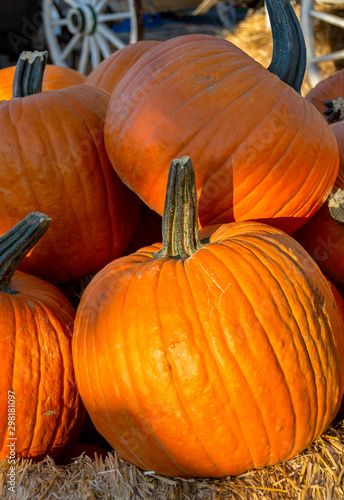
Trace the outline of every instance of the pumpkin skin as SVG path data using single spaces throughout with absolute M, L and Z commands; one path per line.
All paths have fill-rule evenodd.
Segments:
M 152 209 L 162 214 L 169 165 L 172 159 L 187 154 L 191 156 L 195 167 L 199 202 L 199 217 L 201 226 L 232 221 L 261 220 L 291 233 L 304 224 L 324 203 L 335 181 L 338 170 L 338 148 L 333 134 L 316 109 L 286 84 L 228 41 L 207 35 L 186 35 L 161 43 L 142 56 L 124 76 L 112 93 L 106 116 L 104 131 L 105 145 L 112 164 L 123 181 Z
M 156 244 L 114 261 L 97 274 L 85 290 L 78 308 L 73 336 L 73 359 L 78 386 L 85 406 L 97 430 L 127 461 L 144 469 L 171 476 L 219 476 L 234 475 L 292 458 L 325 430 L 336 415 L 343 395 L 344 371 L 344 350 L 343 319 L 330 285 L 313 260 L 297 242 L 278 229 L 256 222 L 241 222 L 207 228 L 202 235 L 208 240 L 187 258 L 154 256 L 163 246 Z
M 343 257 L 344 241 L 344 227 L 332 217 L 326 203 L 305 225 L 292 235 L 307 251 L 317 263 L 325 275 L 337 284 L 344 285 L 344 261 Z
M 327 276 L 337 284 L 344 285 L 344 226 L 331 216 L 327 202 L 320 209 L 306 224 L 292 235 L 307 251 L 315 260 L 323 272 Z M 344 189 L 344 152 L 343 121 L 329 125 L 337 140 L 340 156 L 340 163 L 338 175 L 333 190 L 333 194 L 339 189 Z
M 86 77 L 75 70 L 70 68 L 47 64 L 44 73 L 42 91 L 59 89 L 74 85 L 81 84 L 85 82 Z M 12 97 L 12 86 L 15 70 L 15 66 L 9 66 L 11 67 L 4 68 L 0 70 L 0 100 L 10 100 Z
M 327 110 L 327 106 L 323 102 L 334 100 L 338 97 L 343 97 L 344 93 L 344 70 L 340 70 L 329 76 L 320 81 L 316 86 L 309 91 L 305 97 L 307 101 L 311 102 L 318 110 L 322 113 Z
M 56 460 L 61 459 L 77 438 L 82 424 L 84 409 L 77 389 L 72 360 L 71 343 L 75 310 L 59 290 L 53 285 L 33 276 L 16 271 L 9 282 L 9 286 L 3 286 L 2 279 L 0 285 L 0 352 L 2 363 L 0 382 L 0 460 L 5 459 L 12 450 L 8 445 L 14 443 L 16 457 L 31 458 L 38 461 L 48 454 Z M 9 426 L 9 415 L 14 416 L 14 437 Z
M 0 330 L 2 361 L 0 408 L 0 459 L 5 459 L 9 451 L 8 444 L 11 437 L 8 433 L 8 406 L 7 395 L 9 389 L 15 393 L 15 447 L 17 457 L 32 458 L 38 461 L 48 454 L 55 459 L 61 459 L 76 439 L 80 430 L 84 410 L 76 385 L 71 354 L 72 333 L 75 310 L 59 290 L 53 285 L 33 276 L 18 271 L 12 278 L 11 287 L 19 293 L 15 295 L 0 292 L 0 313 L 2 318 Z
M 112 167 L 104 147 L 103 130 L 105 115 L 109 100 L 109 94 L 94 87 L 83 85 L 76 85 L 64 89 L 54 90 L 0 102 L 0 118 L 2 125 L 0 144 L 1 171 L 0 176 L 1 189 L 0 198 L 0 234 L 5 233 L 28 213 L 35 211 L 47 213 L 52 219 L 50 229 L 20 265 L 21 270 L 56 284 L 79 279 L 87 274 L 95 273 L 114 258 L 120 256 L 126 247 L 138 222 L 140 211 L 139 199 L 121 181 Z
M 118 83 L 134 63 L 145 53 L 153 47 L 162 42 L 150 40 L 146 40 L 144 41 L 139 41 L 133 44 L 128 45 L 121 49 L 116 51 L 104 60 L 92 70 L 86 79 L 85 84 L 92 85 L 101 88 L 111 94 Z

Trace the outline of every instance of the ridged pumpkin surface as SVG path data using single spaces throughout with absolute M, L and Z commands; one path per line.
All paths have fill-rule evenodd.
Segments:
M 324 273 L 332 280 L 339 284 L 344 285 L 344 226 L 331 216 L 327 202 L 320 209 L 306 224 L 293 234 L 293 237 L 299 242 L 316 261 Z M 333 190 L 333 194 L 339 189 L 344 189 L 344 133 L 343 122 L 339 122 L 329 126 L 337 139 L 340 156 L 340 163 L 338 175 Z
M 86 78 L 85 76 L 73 69 L 49 64 L 45 67 L 42 90 L 44 91 L 64 88 L 70 86 L 84 83 Z M 0 69 L 0 100 L 10 100 L 12 97 L 12 87 L 15 70 L 15 66 Z
M 145 53 L 150 49 L 160 43 L 159 41 L 146 40 L 144 41 L 140 41 L 126 46 L 122 49 L 118 50 L 102 61 L 99 65 L 95 67 L 87 77 L 85 83 L 91 85 L 101 88 L 111 94 L 117 84 L 135 62 Z
M 199 218 L 202 226 L 216 223 L 257 219 L 267 222 L 291 233 L 303 224 L 318 210 L 329 193 L 338 173 L 338 154 L 336 142 L 325 121 L 309 103 L 290 87 L 230 42 L 219 38 L 206 35 L 186 35 L 161 43 L 142 56 L 125 75 L 112 94 L 106 117 L 104 131 L 106 148 L 112 163 L 122 180 L 132 189 L 153 209 L 162 214 L 169 165 L 172 159 L 187 155 L 191 156 L 195 169 L 199 202 Z
M 0 290 L 0 344 L 1 366 L 0 391 L 0 459 L 5 459 L 11 450 L 8 445 L 14 442 L 16 456 L 25 457 L 41 460 L 47 454 L 56 459 L 62 458 L 68 448 L 77 438 L 84 411 L 75 381 L 71 352 L 71 341 L 75 310 L 68 301 L 56 287 L 30 275 L 16 272 L 12 278 L 10 285 L 17 294 L 6 293 Z M 14 415 L 9 409 L 8 391 L 14 394 L 15 426 L 14 436 L 10 434 L 8 415 Z
M 344 230 L 343 226 L 332 217 L 329 210 L 326 203 L 315 215 L 314 217 L 301 228 L 292 235 L 307 251 L 314 259 L 326 276 L 327 276 L 336 283 L 344 285 Z
M 98 271 L 106 264 L 120 255 L 127 245 L 139 219 L 139 201 L 120 180 L 111 165 L 104 147 L 103 130 L 105 115 L 110 95 L 100 89 L 84 85 L 77 85 L 68 88 L 40 93 L 0 103 L 0 120 L 2 124 L 0 143 L 0 160 L 1 164 L 0 181 L 0 234 L 5 233 L 28 213 L 36 211 L 46 213 L 52 220 L 49 231 L 20 265 L 21 270 L 55 283 L 63 283 Z
M 211 235 L 210 241 L 186 259 L 152 258 L 160 244 L 145 248 L 130 256 L 121 258 L 106 266 L 91 282 L 83 295 L 78 309 L 73 337 L 73 357 L 78 386 L 84 403 L 97 429 L 126 460 L 142 468 L 171 476 L 221 476 L 238 474 L 291 458 L 301 451 L 327 428 L 338 410 L 344 390 L 344 342 L 342 318 L 329 284 L 313 260 L 293 239 L 276 229 L 259 223 L 236 223 L 222 226 Z
M 305 97 L 311 103 L 322 113 L 327 109 L 326 104 L 325 106 L 324 101 L 329 101 L 344 96 L 344 70 L 340 70 L 329 76 L 320 81 L 316 86 L 309 91 Z

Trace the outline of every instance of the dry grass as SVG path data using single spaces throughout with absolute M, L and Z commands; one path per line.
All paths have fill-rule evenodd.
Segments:
M 109 453 L 104 461 L 101 457 L 93 460 L 83 455 L 68 466 L 58 466 L 48 457 L 42 462 L 34 464 L 27 460 L 18 460 L 16 464 L 16 495 L 6 490 L 8 466 L 7 462 L 0 462 L 0 498 L 4 500 L 20 500 L 35 499 L 39 500 L 58 499 L 64 500 L 97 499 L 136 500 L 146 499 L 161 500 L 233 500 L 344 500 L 344 421 L 334 426 L 330 427 L 328 431 L 301 454 L 289 461 L 257 471 L 252 471 L 237 477 L 231 477 L 224 479 L 193 479 L 171 478 L 143 473 L 140 469 L 123 461 L 116 453 Z
M 271 32 L 267 24 L 264 8 L 254 11 L 238 24 L 233 32 L 223 33 L 224 37 L 242 49 L 265 67 L 270 64 L 272 52 L 272 41 Z M 318 56 L 331 53 L 336 50 L 342 50 L 344 43 L 344 30 L 328 24 L 318 21 L 314 24 L 315 34 L 316 48 Z M 327 61 L 321 63 L 320 67 L 323 77 L 329 76 L 342 67 L 338 61 L 337 66 L 334 61 Z M 332 8 L 326 8 L 322 6 L 321 10 L 338 15 L 344 15 L 344 10 L 334 9 L 332 4 Z M 305 95 L 311 87 L 306 75 L 302 89 L 302 94 Z M 295 12 L 300 19 L 300 9 L 299 5 L 294 5 Z

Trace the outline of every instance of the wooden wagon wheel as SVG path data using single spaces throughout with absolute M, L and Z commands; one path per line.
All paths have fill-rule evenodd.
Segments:
M 344 29 L 344 18 L 326 12 L 321 10 L 321 7 L 325 5 L 331 5 L 335 8 L 342 4 L 344 9 L 344 2 L 340 0 L 327 0 L 323 2 L 318 2 L 315 0 L 302 0 L 301 5 L 301 25 L 303 30 L 307 52 L 307 72 L 309 81 L 312 86 L 314 86 L 323 78 L 318 64 L 323 61 L 344 59 L 344 50 L 337 51 L 323 55 L 317 55 L 317 50 L 315 41 L 314 24 L 314 20 L 318 20 Z M 343 34 L 343 41 L 344 39 L 344 32 Z
M 102 60 L 110 55 L 114 50 L 122 48 L 128 43 L 133 43 L 142 37 L 142 15 L 141 0 L 43 0 L 42 4 L 43 12 L 43 23 L 44 33 L 51 59 L 55 65 L 75 67 L 80 73 L 86 74 L 90 70 L 95 68 Z M 129 40 L 125 41 L 111 29 L 111 23 L 120 22 L 126 19 L 130 19 L 130 31 Z

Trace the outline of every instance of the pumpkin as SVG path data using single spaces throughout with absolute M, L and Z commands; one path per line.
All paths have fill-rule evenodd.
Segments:
M 0 234 L 5 233 L 28 213 L 35 211 L 47 212 L 52 219 L 50 230 L 23 261 L 19 269 L 56 284 L 79 279 L 85 275 L 95 273 L 124 251 L 139 220 L 140 203 L 136 196 L 122 182 L 112 167 L 105 150 L 103 135 L 104 118 L 109 100 L 109 94 L 97 88 L 85 85 L 76 85 L 62 89 L 40 92 L 45 57 L 43 53 L 23 53 L 19 62 L 14 87 L 15 97 L 8 101 L 0 101 L 0 119 L 2 126 L 0 145 L 1 170 L 0 175 Z
M 322 113 L 329 117 L 329 124 L 344 118 L 343 104 L 344 88 L 344 70 L 340 70 L 318 82 L 318 84 L 308 92 L 305 98 L 310 102 Z
M 325 201 L 334 183 L 338 170 L 338 152 L 335 138 L 315 109 L 299 94 L 305 67 L 304 42 L 297 18 L 288 0 L 269 0 L 267 4 L 270 14 L 274 45 L 272 62 L 267 70 L 229 41 L 212 36 L 199 34 L 177 37 L 153 47 L 130 68 L 113 91 L 106 115 L 104 131 L 105 145 L 111 162 L 121 179 L 152 209 L 162 214 L 169 165 L 172 159 L 188 154 L 193 158 L 196 170 L 200 225 L 204 226 L 217 223 L 258 219 L 291 233 L 307 221 Z
M 42 87 L 42 91 L 58 89 L 64 88 L 70 86 L 84 83 L 86 78 L 85 76 L 73 69 L 67 67 L 63 67 L 51 64 L 47 64 L 44 73 Z M 12 97 L 12 88 L 16 65 L 0 69 L 0 100 L 10 100 Z
M 53 285 L 31 275 L 16 271 L 19 262 L 44 233 L 48 227 L 50 220 L 44 213 L 30 213 L 10 231 L 0 238 L 0 339 L 1 370 L 0 385 L 0 459 L 21 457 L 40 460 L 48 454 L 56 460 L 61 459 L 76 440 L 81 427 L 84 411 L 75 381 L 72 359 L 71 342 L 75 310 L 59 290 Z
M 344 71 L 339 71 L 320 82 L 306 95 L 306 99 L 313 104 L 324 117 L 327 115 L 331 130 L 337 141 L 340 161 L 338 175 L 329 199 L 308 222 L 292 235 L 309 253 L 316 261 L 324 273 L 338 285 L 344 285 L 344 222 L 338 214 L 341 210 L 341 202 L 344 206 L 343 190 L 344 186 L 344 125 L 341 117 L 344 117 L 341 110 L 341 95 L 344 95 Z
M 128 45 L 123 48 L 116 51 L 106 58 L 97 66 L 92 70 L 86 79 L 85 84 L 92 85 L 101 88 L 111 94 L 114 89 L 120 80 L 134 63 L 145 53 L 153 47 L 162 42 L 150 40 L 146 40 L 144 41 L 139 41 L 133 44 Z
M 94 277 L 83 294 L 76 315 L 72 348 L 77 383 L 85 406 L 97 430 L 123 458 L 143 469 L 170 476 L 222 476 L 239 474 L 292 458 L 328 428 L 338 410 L 344 390 L 344 350 L 343 319 L 330 285 L 313 260 L 294 239 L 276 228 L 257 222 L 232 223 L 204 229 L 200 240 L 197 223 L 197 196 L 192 165 L 189 156 L 172 162 L 163 217 L 163 244 L 158 243 L 110 263 Z

